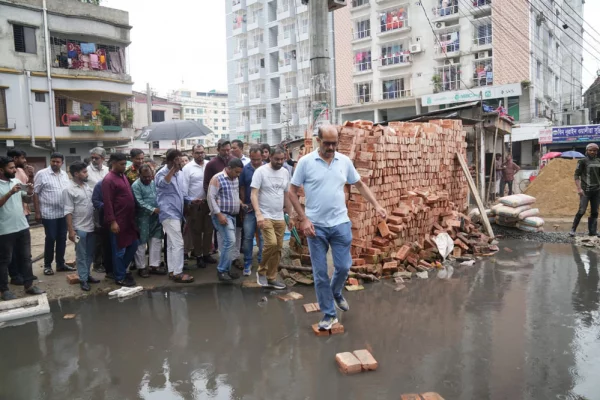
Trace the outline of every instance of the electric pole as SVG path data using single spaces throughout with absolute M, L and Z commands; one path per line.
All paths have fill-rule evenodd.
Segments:
M 311 83 L 311 122 L 313 129 L 313 134 L 317 133 L 319 126 L 330 122 L 331 103 L 331 86 L 330 56 L 328 26 L 329 10 L 328 0 L 311 0 L 308 2 L 309 12 Z
M 147 98 L 146 97 L 147 105 L 147 120 L 148 118 L 147 128 L 151 127 L 152 121 L 152 94 L 151 90 L 150 85 L 151 84 L 147 83 L 147 90 L 146 94 Z M 151 141 L 149 144 L 149 155 L 152 160 L 153 158 L 153 145 Z

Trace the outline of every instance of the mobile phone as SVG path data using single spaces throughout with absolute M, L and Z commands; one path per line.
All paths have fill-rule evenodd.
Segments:
M 29 186 L 25 185 L 26 184 L 21 184 L 20 187 L 20 191 L 24 192 L 28 192 L 29 190 Z
M 75 244 L 79 243 L 80 239 L 81 238 L 77 235 L 76 234 L 74 242 Z

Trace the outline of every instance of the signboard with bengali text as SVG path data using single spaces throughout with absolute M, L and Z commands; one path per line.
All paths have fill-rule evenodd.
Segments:
M 584 142 L 600 142 L 600 125 L 581 125 L 575 126 L 552 127 L 552 143 L 561 143 Z
M 552 133 L 552 129 L 543 129 L 539 131 L 539 144 L 548 144 L 553 142 Z
M 502 85 L 477 87 L 469 90 L 447 91 L 439 93 L 427 95 L 422 97 L 422 106 L 432 106 L 457 103 L 462 103 L 480 100 L 480 96 L 484 100 L 518 96 L 522 96 L 522 89 L 520 83 Z

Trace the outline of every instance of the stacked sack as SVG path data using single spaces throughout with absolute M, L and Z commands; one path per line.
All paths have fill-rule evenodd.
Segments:
M 543 232 L 544 220 L 539 217 L 539 209 L 533 208 L 536 201 L 534 197 L 523 194 L 517 194 L 509 196 L 503 197 L 499 199 L 500 203 L 494 206 L 489 212 L 490 222 L 494 222 L 498 225 L 508 227 L 513 227 L 528 232 Z

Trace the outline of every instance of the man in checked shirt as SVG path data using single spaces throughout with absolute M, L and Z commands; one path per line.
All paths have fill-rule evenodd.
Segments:
M 236 240 L 235 236 L 236 230 L 236 217 L 240 211 L 239 184 L 238 178 L 242 172 L 243 164 L 241 160 L 237 158 L 231 158 L 223 171 L 213 176 L 208 187 L 208 194 L 207 199 L 210 210 L 214 227 L 219 233 L 222 239 L 222 243 L 219 243 L 220 259 L 217 267 L 217 274 L 220 281 L 229 282 L 240 277 L 238 274 L 230 271 Z

